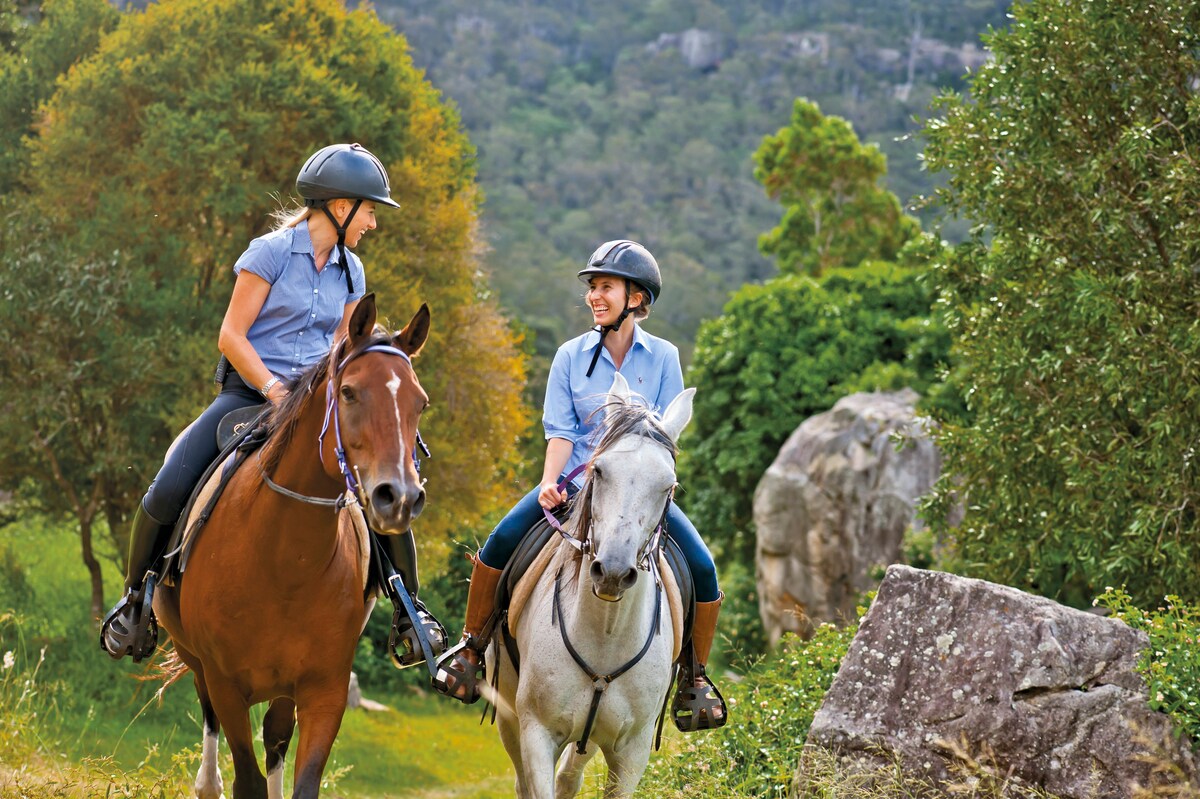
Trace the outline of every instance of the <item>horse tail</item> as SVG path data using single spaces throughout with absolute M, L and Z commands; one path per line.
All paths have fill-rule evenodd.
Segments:
M 179 656 L 173 646 L 168 645 L 159 649 L 165 656 L 161 659 L 156 659 L 143 674 L 138 675 L 136 679 L 144 681 L 156 681 L 162 683 L 154 693 L 156 698 L 161 703 L 166 690 L 181 678 L 189 671 L 189 667 Z

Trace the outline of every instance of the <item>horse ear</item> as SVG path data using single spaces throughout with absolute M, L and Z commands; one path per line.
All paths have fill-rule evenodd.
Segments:
M 691 419 L 693 407 L 693 400 L 696 390 L 695 388 L 688 388 L 679 394 L 669 405 L 663 415 L 662 424 L 672 441 L 676 441 Z
M 371 334 L 375 325 L 377 312 L 374 292 L 366 294 L 360 299 L 355 308 L 348 325 L 348 338 L 352 346 Z
M 425 343 L 429 334 L 431 314 L 427 305 L 423 303 L 420 308 L 405 327 L 393 337 L 393 344 L 397 347 L 413 357 L 417 356 Z
M 611 403 L 620 403 L 627 402 L 631 395 L 631 390 L 625 378 L 618 371 L 614 375 L 614 381 L 609 391 L 609 395 L 607 401 Z

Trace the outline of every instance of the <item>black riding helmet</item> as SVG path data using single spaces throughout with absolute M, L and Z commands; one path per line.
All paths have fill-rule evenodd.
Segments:
M 600 343 L 596 348 L 586 376 L 591 377 L 599 356 L 605 336 L 612 331 L 618 330 L 632 310 L 628 305 L 628 298 L 635 288 L 644 290 L 648 297 L 647 305 L 652 305 L 661 293 L 662 287 L 661 272 L 653 255 L 642 245 L 631 240 L 613 240 L 605 243 L 595 250 L 589 259 L 586 267 L 578 272 L 578 278 L 586 283 L 592 278 L 601 275 L 609 275 L 624 278 L 626 282 L 626 306 L 613 324 L 596 328 L 600 334 Z
M 649 304 L 653 304 L 661 294 L 662 284 L 660 269 L 654 257 L 642 244 L 629 240 L 614 240 L 602 244 L 590 257 L 585 268 L 578 272 L 578 277 L 586 283 L 594 276 L 604 274 L 622 277 L 636 283 L 649 294 Z
M 330 145 L 317 151 L 305 162 L 296 179 L 296 188 L 308 207 L 321 207 L 329 200 L 341 198 L 369 200 L 393 207 L 401 207 L 390 196 L 390 187 L 387 173 L 380 160 L 358 143 Z
M 312 154 L 302 167 L 296 179 L 296 187 L 306 206 L 321 209 L 338 232 L 339 264 L 345 274 L 348 293 L 353 294 L 354 290 L 345 255 L 345 238 L 348 227 L 364 200 L 397 208 L 401 206 L 390 197 L 390 185 L 386 170 L 380 160 L 358 143 L 329 145 Z M 327 206 L 328 201 L 342 198 L 354 200 L 354 204 L 343 222 L 339 223 Z

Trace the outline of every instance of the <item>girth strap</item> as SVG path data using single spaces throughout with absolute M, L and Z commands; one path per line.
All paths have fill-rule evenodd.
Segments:
M 557 619 L 558 625 L 563 642 L 571 656 L 579 666 L 593 681 L 593 694 L 584 730 L 576 748 L 578 754 L 583 755 L 598 713 L 599 703 L 609 684 L 637 664 L 647 653 L 659 629 L 661 612 L 661 584 L 655 580 L 655 603 L 654 616 L 647 639 L 638 653 L 630 660 L 613 672 L 603 675 L 596 673 L 578 652 L 570 641 L 561 609 L 560 596 L 561 568 L 555 578 L 555 588 L 553 606 L 553 614 Z

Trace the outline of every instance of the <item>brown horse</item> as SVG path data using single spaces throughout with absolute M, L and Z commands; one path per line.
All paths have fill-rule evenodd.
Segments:
M 269 441 L 236 472 L 192 547 L 184 574 L 174 586 L 163 586 L 153 600 L 156 615 L 173 640 L 180 660 L 192 670 L 204 720 L 203 758 L 194 788 L 199 799 L 219 799 L 224 788 L 215 762 L 219 735 L 223 726 L 234 763 L 233 799 L 282 798 L 284 757 L 298 721 L 300 733 L 295 761 L 293 797 L 314 797 L 343 716 L 355 647 L 375 598 L 365 595 L 368 561 L 367 537 L 361 514 L 354 518 L 361 499 L 367 523 L 378 534 L 402 534 L 421 511 L 426 496 L 413 459 L 419 417 L 429 402 L 410 363 L 428 337 L 430 313 L 424 304 L 403 330 L 394 336 L 375 329 L 375 298 L 369 294 L 360 301 L 350 321 L 348 336 L 300 379 L 287 399 L 275 411 Z M 267 775 L 263 775 L 254 752 L 248 709 L 261 701 L 270 703 L 262 723 Z

